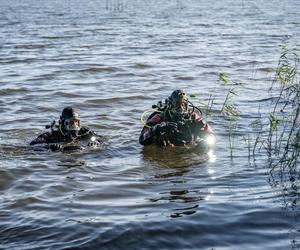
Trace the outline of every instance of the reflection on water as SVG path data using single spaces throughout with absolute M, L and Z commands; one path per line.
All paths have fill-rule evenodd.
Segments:
M 300 177 L 298 172 L 291 173 L 289 170 L 279 169 L 281 170 L 274 170 L 269 172 L 269 182 L 272 187 L 279 192 L 281 197 L 282 197 L 282 203 L 284 208 L 288 210 L 296 211 L 300 211 Z
M 281 250 L 296 246 L 300 235 L 294 214 L 299 214 L 298 176 L 270 185 L 265 169 L 266 163 L 257 157 L 257 166 L 248 166 L 248 148 L 237 138 L 249 135 L 249 125 L 257 116 L 257 102 L 265 103 L 268 84 L 276 68 L 281 44 L 299 47 L 300 35 L 299 16 L 300 0 L 268 1 L 141 0 L 137 1 L 59 0 L 0 0 L 0 193 L 0 249 L 121 249 L 125 246 L 129 249 L 264 249 Z M 213 117 L 205 117 L 219 137 L 214 152 L 202 152 L 181 148 L 142 147 L 137 141 L 141 126 L 139 119 L 143 111 L 178 88 L 184 89 L 190 94 L 195 94 L 194 104 L 198 105 L 201 99 L 207 100 L 210 95 L 214 98 Z M 79 109 L 84 125 L 110 138 L 107 148 L 75 152 L 35 152 L 28 146 L 31 140 L 41 133 L 42 126 L 55 118 L 67 104 Z M 240 135 L 235 138 L 235 155 L 229 158 L 227 122 L 219 115 L 228 88 L 218 81 L 219 72 L 225 72 L 233 82 L 244 82 L 236 87 L 239 93 L 237 104 L 242 114 L 237 129 Z M 284 209 L 283 200 L 291 209 Z M 261 112 L 266 112 L 262 105 Z
M 183 170 L 188 167 L 194 165 L 200 165 L 206 162 L 210 159 L 209 154 L 211 155 L 213 153 L 206 153 L 200 152 L 196 149 L 192 149 L 181 147 L 167 147 L 165 148 L 152 145 L 146 146 L 142 149 L 142 154 L 145 161 L 149 161 L 160 166 L 173 168 Z
M 70 157 L 71 158 L 65 159 L 63 159 L 57 163 L 57 166 L 62 166 L 71 168 L 74 167 L 81 167 L 85 165 L 85 161 L 77 159 L 74 159 Z
M 191 215 L 197 212 L 198 206 L 199 208 L 198 202 L 209 199 L 199 189 L 194 189 L 193 186 L 189 182 L 189 178 L 187 177 L 190 173 L 192 168 L 201 168 L 205 167 L 205 163 L 212 159 L 211 163 L 214 161 L 215 157 L 212 150 L 208 152 L 204 153 L 196 149 L 190 149 L 183 147 L 162 147 L 154 145 L 146 146 L 142 149 L 142 153 L 144 161 L 159 167 L 162 173 L 156 173 L 153 177 L 161 182 L 168 182 L 181 186 L 177 187 L 171 186 L 169 191 L 159 192 L 155 197 L 148 199 L 152 202 L 157 203 L 170 203 L 174 204 L 170 208 L 170 217 L 173 218 L 181 217 L 184 215 Z M 179 189 L 183 187 L 189 187 L 192 189 Z

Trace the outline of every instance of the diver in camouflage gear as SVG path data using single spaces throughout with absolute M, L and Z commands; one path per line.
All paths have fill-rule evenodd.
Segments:
M 149 145 L 155 143 L 164 146 L 197 146 L 199 138 L 203 139 L 209 136 L 214 138 L 213 132 L 211 128 L 201 117 L 200 111 L 190 103 L 185 93 L 181 90 L 175 90 L 168 99 L 167 97 L 164 106 L 160 101 L 158 106 L 158 111 L 151 114 L 141 132 L 139 139 L 140 144 L 145 145 Z

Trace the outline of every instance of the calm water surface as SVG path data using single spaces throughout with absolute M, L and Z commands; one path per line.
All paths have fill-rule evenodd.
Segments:
M 259 103 L 263 114 L 269 110 L 262 102 L 267 96 L 266 91 L 275 72 L 282 45 L 300 48 L 300 2 L 295 0 L 279 1 L 235 1 L 231 0 L 211 1 L 193 0 L 183 1 L 169 0 L 107 1 L 89 0 L 85 1 L 31 0 L 0 0 L 0 229 L 0 249 L 113 249 L 119 248 L 134 249 L 255 249 L 298 249 L 300 222 L 298 201 L 299 192 L 289 196 L 284 190 L 285 183 L 275 182 L 270 177 L 264 155 L 258 155 L 255 163 L 249 162 L 247 145 L 240 138 L 252 132 L 249 125 L 256 118 Z M 213 115 L 207 118 L 217 134 L 217 144 L 213 152 L 203 155 L 183 149 L 162 149 L 154 147 L 142 147 L 137 140 L 141 129 L 140 116 L 142 112 L 166 97 L 177 87 L 197 95 L 192 101 L 197 105 L 201 98 L 207 99 L 211 93 L 215 99 Z M 27 144 L 43 131 L 45 126 L 58 117 L 65 105 L 72 105 L 78 109 L 83 124 L 108 137 L 109 142 L 106 148 L 89 152 L 62 153 L 34 152 Z M 232 81 L 245 83 L 236 101 L 241 111 L 232 159 L 229 150 L 227 122 L 219 113 L 228 88 L 218 81 L 219 72 L 226 72 Z

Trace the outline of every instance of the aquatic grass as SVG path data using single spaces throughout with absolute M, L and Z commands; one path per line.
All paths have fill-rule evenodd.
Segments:
M 255 160 L 255 153 L 257 150 L 257 146 L 260 145 L 259 152 L 264 145 L 262 141 L 263 135 L 263 128 L 264 126 L 262 120 L 262 116 L 260 111 L 260 107 L 259 105 L 258 112 L 258 118 L 257 118 L 253 121 L 250 123 L 250 127 L 255 131 L 255 139 L 252 139 L 253 143 L 252 150 L 252 155 L 251 155 Z M 250 158 L 250 155 L 249 156 Z
M 217 103 L 215 98 L 211 93 L 207 99 L 200 99 L 199 102 L 199 106 L 198 106 L 206 118 L 212 116 L 212 109 L 218 109 L 213 106 L 220 105 L 220 113 L 223 117 L 225 121 L 226 127 L 228 130 L 228 137 L 230 153 L 230 157 L 233 158 L 233 152 L 236 133 L 238 121 L 241 113 L 237 106 L 235 102 L 235 98 L 239 96 L 236 86 L 242 86 L 242 83 L 238 83 L 231 81 L 227 73 L 223 72 L 219 74 L 219 81 L 226 89 L 226 94 L 224 99 L 221 103 Z
M 215 101 L 215 98 L 211 95 L 213 94 L 210 94 L 207 101 L 206 101 L 203 99 L 202 98 L 199 102 L 199 106 L 198 107 L 201 111 L 205 113 L 205 116 L 206 118 L 211 116 L 212 114 L 212 109 L 214 105 Z
M 230 153 L 230 157 L 232 158 L 233 157 L 233 153 L 235 138 L 237 126 L 237 123 L 240 116 L 240 111 L 237 106 L 234 99 L 236 97 L 239 95 L 235 86 L 234 87 L 235 83 L 230 81 L 230 80 L 229 76 L 225 73 L 220 73 L 219 76 L 219 80 L 223 85 L 230 86 L 228 87 L 226 96 L 221 108 L 221 113 L 224 117 L 227 122 L 228 134 Z
M 224 84 L 227 85 L 229 82 L 229 77 L 226 73 L 222 72 L 219 74 L 219 81 Z
M 271 85 L 268 91 L 269 98 L 259 105 L 256 117 L 250 124 L 252 132 L 242 135 L 241 139 L 247 148 L 249 162 L 252 157 L 254 165 L 256 165 L 258 156 L 267 162 L 269 173 L 269 181 L 271 185 L 276 185 L 284 194 L 286 198 L 288 207 L 295 207 L 299 204 L 300 174 L 300 87 L 298 66 L 300 60 L 299 51 L 283 47 Z M 219 73 L 219 81 L 227 90 L 224 101 L 221 105 L 220 111 L 223 116 L 227 126 L 230 150 L 230 156 L 233 157 L 234 143 L 237 136 L 237 126 L 241 113 L 236 103 L 236 99 L 239 95 L 237 87 L 244 84 L 231 81 L 227 73 Z M 264 111 L 269 105 L 269 112 L 261 112 L 261 105 L 264 105 Z M 205 107 L 209 107 L 208 102 L 206 105 Z
M 291 51 L 284 48 L 277 67 L 275 79 L 273 82 L 272 89 L 275 85 L 275 90 L 279 91 L 279 94 L 272 111 L 270 113 L 270 127 L 268 137 L 268 151 L 276 155 L 278 159 L 276 163 L 272 165 L 272 169 L 279 165 L 283 168 L 287 167 L 292 169 L 296 166 L 299 153 L 299 148 L 294 146 L 297 142 L 300 128 L 300 122 L 299 118 L 300 110 L 300 92 L 299 83 L 296 76 L 298 63 L 299 63 L 299 58 L 295 52 L 291 50 Z M 277 90 L 276 87 L 276 82 L 277 84 Z
M 123 0 L 106 0 L 106 10 L 115 11 L 122 12 L 124 9 L 124 4 Z
M 300 83 L 298 79 L 299 71 L 298 73 L 299 56 L 295 50 L 283 47 L 273 81 L 268 93 L 273 101 L 269 114 L 268 112 L 268 129 L 266 134 L 262 132 L 264 128 L 260 123 L 260 132 L 258 133 L 254 143 L 252 155 L 255 157 L 258 144 L 265 150 L 269 159 L 270 172 L 278 169 L 284 172 L 286 170 L 290 173 L 299 173 L 300 138 Z
M 269 94 L 273 97 L 274 102 L 270 111 L 267 117 L 262 117 L 259 110 L 259 115 L 257 119 L 253 121 L 250 125 L 255 132 L 254 139 L 252 135 L 245 135 L 241 138 L 246 144 L 248 151 L 248 157 L 252 156 L 254 159 L 258 151 L 259 152 L 265 151 L 272 162 L 272 168 L 274 168 L 279 164 L 284 164 L 292 169 L 296 164 L 300 149 L 300 85 L 297 81 L 299 57 L 297 53 L 291 50 L 284 48 L 279 60 L 278 64 L 272 84 L 269 90 Z M 230 156 L 233 157 L 234 141 L 235 143 L 238 122 L 241 113 L 235 101 L 239 94 L 237 88 L 243 87 L 244 83 L 232 81 L 227 73 L 221 72 L 218 79 L 222 86 L 227 87 L 225 98 L 221 105 L 220 112 L 225 119 L 228 130 L 229 145 L 230 151 Z M 207 100 L 200 100 L 199 105 L 200 109 L 205 112 L 206 117 L 210 116 L 214 105 L 216 105 L 215 99 L 211 94 Z M 267 130 L 262 120 L 267 120 Z
M 250 135 L 248 133 L 247 135 L 242 137 L 242 139 L 246 145 L 248 152 L 248 159 L 252 158 L 251 157 L 251 143 L 252 139 Z

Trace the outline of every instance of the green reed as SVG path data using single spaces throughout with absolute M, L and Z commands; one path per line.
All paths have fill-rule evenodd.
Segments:
M 207 101 L 203 99 L 200 100 L 199 105 L 200 111 L 201 109 L 204 113 L 206 118 L 211 116 L 212 114 L 212 110 L 215 103 L 215 98 L 211 95 L 213 94 L 210 94 L 207 100 Z
M 284 46 L 282 51 L 271 87 L 270 88 L 269 93 L 274 100 L 272 104 L 271 109 L 268 115 L 268 133 L 262 137 L 263 133 L 260 133 L 256 139 L 256 143 L 253 148 L 253 156 L 255 156 L 256 148 L 259 143 L 266 152 L 270 160 L 271 171 L 279 167 L 279 168 L 284 170 L 287 169 L 291 172 L 298 171 L 297 167 L 300 151 L 300 83 L 298 79 L 299 71 L 298 73 L 299 56 L 296 50 L 290 50 L 285 47 Z M 261 126 L 261 132 L 263 129 Z
M 224 117 L 226 126 L 228 130 L 228 138 L 229 142 L 230 156 L 233 157 L 233 151 L 238 120 L 240 116 L 240 112 L 237 105 L 235 103 L 235 98 L 239 95 L 236 86 L 243 85 L 240 83 L 232 82 L 229 77 L 226 73 L 219 73 L 219 81 L 222 86 L 226 88 L 226 94 L 224 100 L 220 103 L 221 108 L 219 109 L 222 116 Z M 211 93 L 207 99 L 201 99 L 199 102 L 199 107 L 206 118 L 212 116 L 213 110 L 216 110 L 215 106 L 218 106 L 216 99 Z M 190 96 L 195 97 L 195 94 Z
M 231 81 L 229 77 L 226 73 L 220 73 L 219 76 L 219 80 L 223 85 L 228 86 L 226 96 L 221 108 L 221 113 L 224 117 L 227 122 L 228 133 L 229 147 L 230 151 L 230 155 L 231 159 L 233 157 L 233 153 L 235 138 L 238 120 L 240 116 L 240 112 L 235 102 L 235 98 L 239 95 L 237 90 L 236 87 L 237 84 Z
M 257 118 L 250 123 L 254 133 L 245 135 L 242 138 L 248 150 L 248 157 L 255 159 L 258 154 L 267 155 L 271 172 L 275 169 L 283 170 L 287 169 L 291 173 L 300 174 L 300 170 L 298 166 L 300 153 L 300 87 L 298 67 L 300 61 L 298 51 L 283 47 L 269 92 L 271 103 L 270 110 L 267 115 L 262 115 L 259 106 Z M 239 95 L 237 88 L 243 84 L 231 81 L 229 76 L 225 73 L 219 73 L 219 81 L 226 89 L 226 94 L 224 100 L 220 105 L 220 114 L 224 117 L 225 123 L 228 129 L 228 135 L 230 150 L 230 156 L 233 157 L 233 149 L 237 133 L 237 125 L 241 113 L 236 103 L 236 99 Z M 207 117 L 212 115 L 212 112 L 217 104 L 214 97 L 211 94 L 208 99 L 200 101 L 199 107 Z M 266 106 L 270 103 L 267 101 L 262 105 Z
M 257 152 L 257 147 L 260 146 L 259 148 L 259 152 L 261 149 L 263 145 L 264 147 L 263 136 L 263 128 L 264 126 L 262 120 L 262 116 L 260 111 L 260 107 L 259 105 L 258 112 L 258 118 L 253 121 L 250 123 L 250 127 L 255 131 L 255 139 L 251 138 L 251 141 L 253 141 L 253 145 L 249 147 L 253 149 L 248 150 L 249 155 L 248 156 L 250 159 L 251 155 L 255 160 L 256 150 Z

